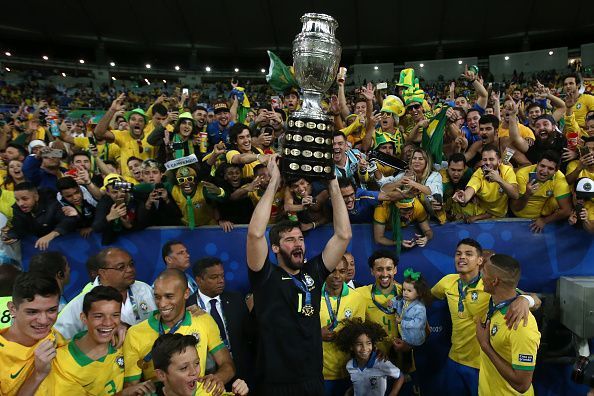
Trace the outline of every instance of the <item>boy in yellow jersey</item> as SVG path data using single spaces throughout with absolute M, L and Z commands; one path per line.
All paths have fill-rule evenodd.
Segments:
M 50 395 L 51 386 L 47 378 L 51 368 L 52 361 L 56 355 L 56 348 L 65 344 L 65 339 L 52 327 L 57 319 L 60 294 L 60 289 L 55 279 L 38 274 L 30 273 L 23 273 L 16 278 L 13 290 L 12 299 L 7 305 L 13 322 L 9 328 L 0 330 L 0 394 L 4 396 L 25 395 Z
M 510 207 L 517 217 L 533 219 L 529 229 L 536 233 L 542 232 L 546 224 L 557 221 L 567 219 L 571 213 L 571 190 L 564 175 L 559 169 L 561 159 L 555 151 L 545 151 L 537 164 L 519 169 L 516 175 L 519 188 L 520 198 L 512 200 Z
M 342 260 L 328 277 L 322 288 L 322 295 L 320 309 L 320 319 L 322 335 L 323 359 L 323 372 L 326 395 L 332 395 L 343 396 L 350 386 L 349 375 L 345 368 L 350 355 L 342 352 L 334 342 L 337 333 L 343 326 L 342 320 L 358 317 L 364 321 L 366 309 L 365 300 L 358 292 L 349 288 L 345 282 L 348 270 L 348 260 L 343 256 Z
M 476 334 L 481 350 L 480 356 L 479 395 L 492 395 L 495 389 L 497 395 L 535 395 L 531 384 L 536 361 L 536 356 L 540 341 L 540 334 L 535 319 L 532 314 L 528 315 L 527 326 L 520 326 L 516 329 L 509 329 L 506 324 L 505 316 L 511 303 L 518 299 L 516 288 L 520 279 L 521 272 L 519 262 L 507 255 L 495 254 L 483 265 L 482 274 L 484 291 L 491 295 L 486 320 L 477 322 L 476 327 Z
M 122 348 L 114 348 L 111 344 L 112 337 L 120 323 L 120 313 L 123 299 L 121 293 L 111 286 L 97 286 L 85 295 L 80 319 L 88 329 L 74 336 L 70 343 L 58 349 L 49 377 L 55 395 L 80 395 L 84 394 L 101 395 L 134 395 L 140 392 L 149 393 L 154 391 L 154 385 L 149 381 L 126 388 L 122 393 L 124 380 L 124 360 Z
M 159 396 L 163 395 L 167 396 L 171 395 L 182 396 L 200 396 L 209 394 L 204 390 L 204 386 L 200 381 L 200 373 L 202 364 L 197 352 L 197 346 L 198 340 L 194 337 L 190 335 L 174 334 L 169 333 L 160 336 L 154 343 L 151 353 L 153 357 L 156 377 L 164 386 L 158 389 L 156 394 Z M 249 389 L 245 381 L 238 379 L 232 384 L 232 392 L 228 393 L 223 393 L 223 395 L 235 395 L 244 396 L 248 394 Z
M 594 96 L 590 95 L 584 93 L 580 94 L 579 90 L 582 84 L 582 80 L 580 75 L 576 73 L 571 73 L 564 76 L 563 83 L 564 90 L 568 97 L 568 100 L 571 104 L 571 110 L 575 115 L 575 119 L 582 130 L 585 126 L 585 122 L 586 116 L 590 111 L 594 110 Z
M 235 372 L 231 356 L 228 349 L 221 340 L 219 329 L 210 315 L 204 314 L 196 316 L 185 310 L 185 303 L 190 293 L 187 287 L 187 280 L 183 272 L 177 269 L 167 269 L 158 276 L 154 283 L 154 291 L 155 299 L 158 309 L 146 320 L 130 328 L 124 341 L 125 383 L 126 387 L 137 384 L 141 377 L 145 380 L 155 380 L 155 375 L 152 358 L 150 352 L 154 342 L 160 335 L 167 333 L 176 333 L 194 336 L 198 340 L 197 351 L 201 361 L 206 362 L 207 354 L 211 354 L 217 366 L 217 371 L 213 374 L 205 375 L 205 363 L 200 369 L 200 380 L 203 384 L 206 391 L 215 393 L 224 390 L 225 384 L 233 378 Z
M 451 346 L 446 367 L 444 394 L 464 396 L 476 396 L 478 391 L 478 381 L 480 362 L 480 349 L 476 336 L 475 322 L 478 318 L 482 318 L 488 310 L 489 295 L 483 291 L 483 281 L 480 274 L 480 268 L 483 264 L 483 249 L 475 239 L 467 238 L 461 240 L 457 246 L 454 259 L 456 274 L 450 274 L 443 277 L 432 289 L 432 295 L 438 299 L 446 299 L 452 322 L 452 329 Z M 530 297 L 517 299 L 510 308 L 510 315 L 515 312 L 520 319 L 510 320 L 510 325 L 514 325 L 528 316 L 528 312 Z
M 104 140 L 109 143 L 115 142 L 120 148 L 120 155 L 121 171 L 124 176 L 130 176 L 131 174 L 127 164 L 129 157 L 136 157 L 142 160 L 155 158 L 156 152 L 155 147 L 149 144 L 147 140 L 148 135 L 144 133 L 146 122 L 146 115 L 142 109 L 135 109 L 131 111 L 128 120 L 129 126 L 129 130 L 125 131 L 113 130 L 108 130 L 110 121 L 116 112 L 124 109 L 124 104 L 125 94 L 120 94 L 112 103 L 109 109 L 100 120 L 95 130 L 95 135 L 98 140 Z
M 474 221 L 494 217 L 503 217 L 507 214 L 508 204 L 508 199 L 519 199 L 518 187 L 516 177 L 512 167 L 502 163 L 500 150 L 495 145 L 487 144 L 482 151 L 482 167 L 476 170 L 467 185 L 465 191 L 458 191 L 454 194 L 453 200 L 465 206 L 475 195 L 477 199 L 478 208 L 484 209 L 486 213 L 480 216 L 475 216 Z

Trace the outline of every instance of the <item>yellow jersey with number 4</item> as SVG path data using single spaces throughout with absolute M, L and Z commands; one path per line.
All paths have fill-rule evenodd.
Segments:
M 52 364 L 52 370 L 49 376 L 55 395 L 92 395 L 101 396 L 114 395 L 123 389 L 124 373 L 124 357 L 122 348 L 116 349 L 109 343 L 107 354 L 98 360 L 91 359 L 80 350 L 75 341 L 83 337 L 88 331 L 84 331 L 74 336 L 70 343 L 58 349 L 56 357 Z
M 65 345 L 66 341 L 58 331 L 52 328 L 50 334 L 30 347 L 6 340 L 3 336 L 8 329 L 4 329 L 0 330 L 0 395 L 5 396 L 13 396 L 17 394 L 27 378 L 31 375 L 34 369 L 35 351 L 39 344 L 46 340 L 50 340 L 58 347 Z M 52 395 L 50 383 L 47 377 L 41 384 L 35 394 L 45 396 Z

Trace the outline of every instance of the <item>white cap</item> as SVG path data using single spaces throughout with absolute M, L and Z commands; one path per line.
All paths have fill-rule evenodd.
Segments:
M 30 142 L 28 146 L 28 151 L 31 152 L 33 148 L 41 146 L 44 147 L 46 146 L 45 142 L 44 142 L 41 140 L 34 140 Z
M 576 193 L 589 195 L 590 194 L 594 196 L 594 182 L 592 179 L 585 177 L 578 179 L 576 185 Z

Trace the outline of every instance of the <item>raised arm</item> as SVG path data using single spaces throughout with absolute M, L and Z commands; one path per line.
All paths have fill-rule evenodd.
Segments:
M 126 94 L 122 93 L 113 101 L 108 111 L 106 112 L 97 125 L 94 132 L 97 139 L 100 140 L 106 140 L 109 142 L 113 142 L 115 138 L 114 134 L 108 129 L 110 122 L 115 113 L 124 109 L 124 105 L 123 102 Z
M 566 109 L 566 105 L 563 99 L 551 94 L 550 90 L 538 81 L 537 80 L 536 92 L 543 96 L 544 98 L 548 99 L 554 109 L 553 113 L 553 117 L 557 123 L 565 116 Z
M 341 81 L 337 79 L 338 91 L 338 100 L 339 112 L 341 117 L 346 120 L 349 114 L 349 110 L 347 104 L 345 93 L 344 81 Z
M 366 100 L 366 115 L 365 124 L 366 132 L 362 144 L 362 151 L 365 152 L 371 149 L 373 146 L 374 129 L 375 125 L 373 118 L 373 86 L 370 91 L 366 87 L 362 87 L 361 92 Z
M 510 138 L 515 147 L 519 149 L 522 153 L 526 153 L 529 149 L 529 145 L 527 141 L 521 137 L 519 131 L 517 113 L 518 115 L 518 105 L 514 103 L 510 96 L 508 98 L 504 110 L 509 117 L 508 124 L 509 122 L 509 130 Z
M 260 200 L 253 213 L 248 227 L 246 256 L 248 266 L 252 271 L 257 272 L 261 270 L 265 262 L 268 252 L 268 247 L 265 235 L 266 231 L 266 227 L 270 218 L 272 205 L 274 201 L 274 197 L 281 182 L 281 177 L 277 162 L 277 155 L 274 154 L 268 164 L 268 168 L 271 178 L 268 186 L 264 194 Z M 340 197 L 341 202 L 343 197 Z
M 486 108 L 488 101 L 488 93 L 482 83 L 482 79 L 480 79 L 478 75 L 468 69 L 468 65 L 465 65 L 465 71 L 461 76 L 471 83 L 477 95 L 476 103 L 482 108 Z
M 352 232 L 347 209 L 341 194 L 337 179 L 332 179 L 328 184 L 332 204 L 333 216 L 334 234 L 326 245 L 322 253 L 322 259 L 327 269 L 332 272 L 340 261 L 352 237 Z

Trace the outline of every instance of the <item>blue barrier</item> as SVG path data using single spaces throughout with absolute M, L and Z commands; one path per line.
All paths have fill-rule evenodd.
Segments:
M 530 233 L 528 221 L 509 219 L 500 221 L 469 224 L 451 223 L 434 227 L 435 238 L 424 248 L 414 248 L 401 254 L 400 271 L 396 278 L 401 283 L 403 269 L 411 266 L 424 274 L 430 284 L 435 284 L 443 275 L 454 272 L 453 255 L 457 241 L 463 238 L 470 237 L 478 240 L 484 248 L 514 256 L 522 265 L 521 289 L 530 291 L 551 293 L 555 291 L 557 279 L 561 276 L 570 275 L 594 276 L 594 240 L 591 235 L 564 224 L 547 225 L 543 234 Z M 226 282 L 229 289 L 247 292 L 249 288 L 245 258 L 246 227 L 239 226 L 229 233 L 223 233 L 219 227 L 206 227 L 191 231 L 185 228 L 169 228 L 151 229 L 121 237 L 115 245 L 126 249 L 133 257 L 136 265 L 137 279 L 150 283 L 164 267 L 161 255 L 161 246 L 170 239 L 178 239 L 185 243 L 189 250 L 193 261 L 206 255 L 217 256 L 223 261 L 226 272 Z M 424 345 L 415 352 L 424 394 L 440 394 L 439 381 L 442 365 L 447 357 L 451 325 L 445 304 L 437 301 L 429 311 L 429 321 L 432 328 L 432 334 Z M 53 240 L 50 249 L 60 251 L 66 255 L 72 268 L 71 281 L 65 291 L 66 298 L 72 298 L 88 281 L 85 266 L 87 257 L 101 250 L 100 235 L 93 235 L 88 239 L 82 239 L 76 233 Z M 586 393 L 586 389 L 569 383 L 569 366 L 544 364 L 538 366 L 535 376 L 535 387 L 538 395 L 577 395 Z M 357 269 L 356 279 L 363 283 L 371 283 L 373 279 L 367 266 L 367 258 L 378 246 L 373 242 L 371 225 L 353 225 L 353 240 L 349 249 L 355 257 Z M 332 227 L 321 227 L 306 234 L 306 256 L 311 257 L 319 253 L 332 233 Z M 26 269 L 29 257 L 38 252 L 34 247 L 34 239 L 27 239 L 22 244 L 23 262 Z M 405 238 L 410 238 L 414 230 L 404 228 Z

